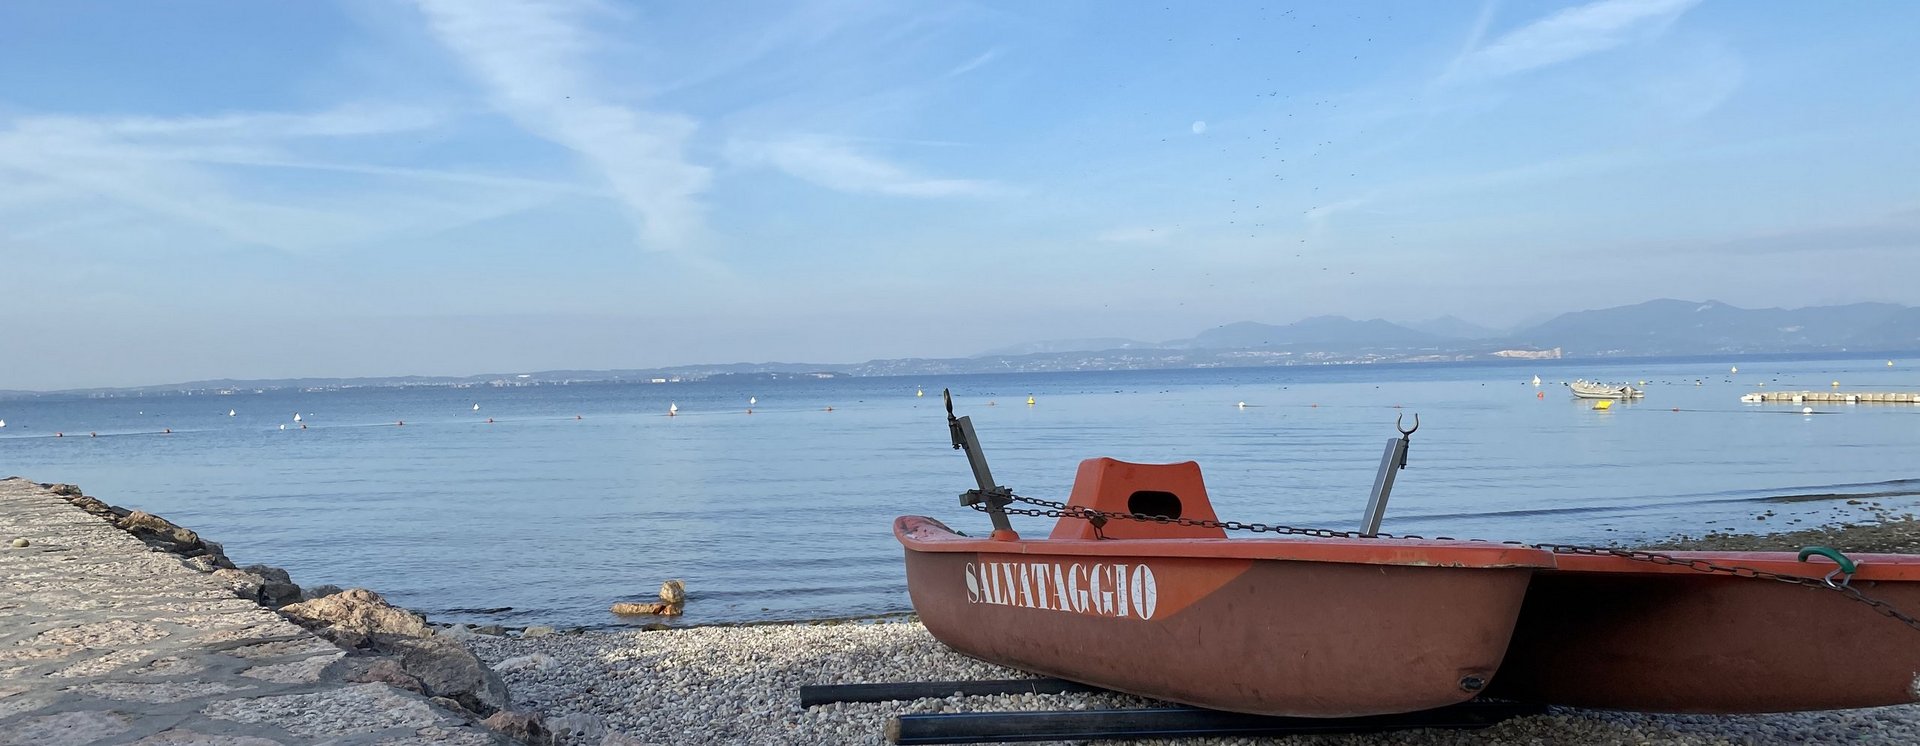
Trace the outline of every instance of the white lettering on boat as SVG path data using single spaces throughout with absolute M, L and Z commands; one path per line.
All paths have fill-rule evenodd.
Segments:
M 1001 605 L 1120 618 L 1152 619 L 1157 609 L 1157 581 L 1150 566 L 1119 563 L 980 562 L 964 565 L 964 582 L 969 603 Z

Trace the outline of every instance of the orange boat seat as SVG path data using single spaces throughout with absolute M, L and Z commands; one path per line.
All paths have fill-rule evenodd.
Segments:
M 1169 464 L 1139 464 L 1101 457 L 1086 460 L 1080 463 L 1068 505 L 1105 512 L 1134 513 L 1212 521 L 1218 520 L 1210 504 L 1198 464 L 1191 461 Z M 1100 528 L 1100 534 L 1112 539 L 1225 539 L 1227 534 L 1221 528 L 1114 519 Z M 1061 517 L 1049 536 L 1051 540 L 1099 538 L 1089 520 Z

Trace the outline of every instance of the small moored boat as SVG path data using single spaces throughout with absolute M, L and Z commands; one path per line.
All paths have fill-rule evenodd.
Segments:
M 1582 379 L 1568 383 L 1569 388 L 1575 397 L 1585 399 L 1629 399 L 1640 398 L 1644 396 L 1644 391 L 1627 384 L 1608 384 L 1586 381 Z

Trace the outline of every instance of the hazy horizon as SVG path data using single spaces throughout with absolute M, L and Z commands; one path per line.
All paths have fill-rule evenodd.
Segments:
M 1876 301 L 1920 305 L 1920 145 L 1920 51 L 1920 4 L 1609 0 L 1546 3 L 1162 6 L 797 2 L 722 9 L 595 0 L 363 0 L 278 5 L 227 0 L 195 5 L 0 5 L 0 350 L 0 389 L 50 390 L 197 380 L 464 374 L 512 370 L 648 368 L 735 360 L 825 362 L 960 355 L 1045 339 L 1114 337 L 1164 341 L 1243 319 L 1280 324 L 1319 314 L 1416 322 L 1449 315 L 1497 329 L 1564 312 L 1683 297 L 1761 309 Z

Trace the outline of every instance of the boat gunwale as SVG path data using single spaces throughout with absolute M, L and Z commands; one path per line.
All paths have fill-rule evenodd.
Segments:
M 1819 580 L 1837 567 L 1829 560 L 1801 562 L 1796 552 L 1763 552 L 1673 551 L 1653 553 L 1682 561 L 1679 565 L 1661 564 L 1612 555 L 1557 553 L 1551 572 L 1573 575 L 1602 574 L 1675 575 L 1745 579 L 1726 573 L 1696 570 L 1684 563 L 1691 560 L 1704 560 L 1720 566 L 1745 568 L 1783 575 Z M 1852 579 L 1863 581 L 1920 581 L 1920 555 L 1872 553 L 1846 555 L 1857 564 Z
M 1184 559 L 1303 561 L 1355 564 L 1478 569 L 1553 569 L 1554 562 L 1552 553 L 1525 546 L 1473 541 L 1382 538 L 1354 539 L 1306 537 L 1125 539 L 1095 540 L 1021 539 L 1010 541 L 960 535 L 933 518 L 908 515 L 895 519 L 894 534 L 907 550 L 934 553 L 970 553 L 1032 556 L 1103 557 L 1115 556 Z

